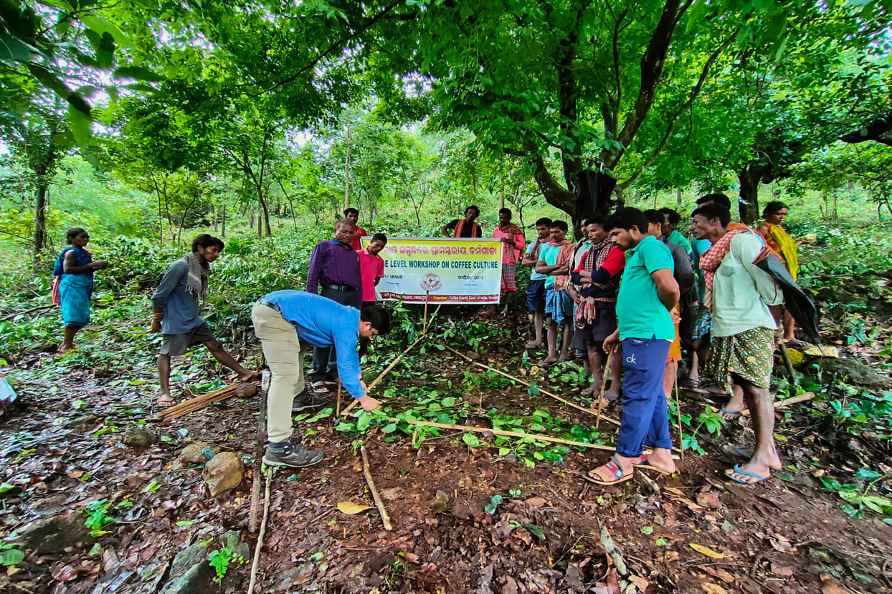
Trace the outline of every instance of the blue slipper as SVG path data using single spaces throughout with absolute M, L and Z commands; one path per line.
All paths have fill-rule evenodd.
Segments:
M 737 464 L 733 469 L 728 469 L 724 472 L 728 478 L 737 483 L 745 485 L 753 485 L 771 478 L 770 474 L 766 475 L 762 475 L 742 469 L 741 465 Z M 736 474 L 742 476 L 749 477 L 756 480 L 750 481 L 742 480 L 733 476 Z

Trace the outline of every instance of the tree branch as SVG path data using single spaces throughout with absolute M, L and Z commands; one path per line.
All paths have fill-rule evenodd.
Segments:
M 360 27 L 330 45 L 309 62 L 292 74 L 275 82 L 269 87 L 261 90 L 256 96 L 272 91 L 280 87 L 291 83 L 298 79 L 299 77 L 313 68 L 325 58 L 334 52 L 342 48 L 348 43 L 375 25 L 396 8 L 403 4 L 403 0 L 394 0 L 381 11 L 377 14 L 364 22 Z
M 638 178 L 643 171 L 652 164 L 662 152 L 673 132 L 677 121 L 681 114 L 690 108 L 700 92 L 713 66 L 719 57 L 736 37 L 740 30 L 739 27 L 713 51 L 705 62 L 697 81 L 692 88 L 686 101 L 682 103 L 670 114 L 667 126 L 658 144 L 651 154 L 629 178 L 619 184 L 623 188 L 627 187 Z
M 839 139 L 846 143 L 855 144 L 870 141 L 875 141 L 888 146 L 892 146 L 892 111 L 888 114 L 872 121 L 855 131 L 843 136 Z
M 666 0 L 662 13 L 649 42 L 640 64 L 640 86 L 634 109 L 624 124 L 622 129 L 617 138 L 622 147 L 605 156 L 610 158 L 606 163 L 610 168 L 614 168 L 624 152 L 631 142 L 646 117 L 654 101 L 656 87 L 662 74 L 665 60 L 677 22 L 676 19 L 679 12 L 679 0 Z

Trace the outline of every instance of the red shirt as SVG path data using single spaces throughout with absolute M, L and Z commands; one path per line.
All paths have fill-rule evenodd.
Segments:
M 384 276 L 384 260 L 378 255 L 371 255 L 366 250 L 358 251 L 360 263 L 361 293 L 361 298 L 363 302 L 369 301 L 372 302 L 376 301 L 376 297 L 375 288 L 378 280 Z
M 607 257 L 601 266 L 612 278 L 624 270 L 625 263 L 625 255 L 622 249 L 614 245 L 609 251 Z M 582 256 L 575 272 L 582 272 L 584 269 L 584 264 L 590 250 L 587 250 Z
M 360 240 L 360 237 L 367 236 L 369 235 L 367 231 L 362 228 L 358 226 L 355 226 L 354 233 L 352 240 L 352 248 L 356 251 L 360 251 L 362 248 Z

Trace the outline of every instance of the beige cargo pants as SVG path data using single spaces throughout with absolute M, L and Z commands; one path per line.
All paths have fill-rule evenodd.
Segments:
M 266 363 L 271 372 L 271 383 L 267 398 L 267 424 L 268 442 L 279 443 L 289 440 L 293 434 L 292 417 L 293 398 L 304 390 L 303 366 L 299 340 L 295 326 L 284 319 L 278 310 L 259 302 L 254 304 L 252 311 L 252 319 L 256 336 L 260 340 Z

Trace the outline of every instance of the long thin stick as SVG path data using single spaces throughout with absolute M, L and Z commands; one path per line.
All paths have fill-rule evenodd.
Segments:
M 798 381 L 796 377 L 794 368 L 788 352 L 786 346 L 782 343 L 779 344 L 781 354 L 788 374 L 791 382 L 794 385 L 798 385 Z
M 249 522 L 249 532 L 254 533 L 258 528 L 258 515 L 260 511 L 260 506 L 262 463 L 262 459 L 265 447 L 266 435 L 266 402 L 272 373 L 268 370 L 264 370 L 262 374 L 260 409 L 258 413 L 257 432 L 254 452 L 253 471 L 253 478 Z
M 684 462 L 684 451 L 683 432 L 682 415 L 680 407 L 680 401 L 678 385 L 677 372 L 674 379 L 674 391 L 676 403 L 679 440 L 679 444 L 681 459 Z
M 530 387 L 530 383 L 496 368 L 490 366 L 479 362 L 447 345 L 442 345 L 448 350 L 477 366 L 492 371 L 521 384 Z M 591 415 L 596 415 L 596 412 L 560 397 L 553 393 L 539 387 L 540 392 L 573 408 Z M 620 422 L 605 415 L 602 418 L 613 425 L 620 426 Z
M 337 383 L 336 404 L 336 417 L 340 417 L 341 401 L 341 392 L 342 386 L 339 378 Z
M 51 304 L 29 309 L 23 311 L 13 312 L 1 318 L 0 317 L 0 321 L 4 321 L 9 320 L 21 315 L 26 315 L 49 309 L 54 307 L 54 304 Z
M 811 392 L 806 392 L 801 395 L 789 398 L 778 402 L 774 405 L 774 409 L 777 410 L 786 408 L 792 405 L 812 400 L 815 396 L 815 393 Z M 744 416 L 749 416 L 750 413 L 749 409 L 745 409 L 740 413 Z
M 367 454 L 364 445 L 360 449 L 363 465 L 363 472 L 377 508 L 381 516 L 384 527 L 386 531 L 392 531 L 393 527 L 389 516 L 382 500 L 375 485 L 371 472 Z
M 270 498 L 270 488 L 272 477 L 276 468 L 271 468 L 268 473 L 265 486 L 265 490 L 263 511 L 263 515 L 257 542 L 254 553 L 249 583 L 248 594 L 253 594 L 262 546 L 267 524 Z
M 602 380 L 599 393 L 597 408 L 596 431 L 599 431 L 599 426 L 602 416 L 602 412 L 607 380 L 612 358 L 614 351 L 610 351 L 607 355 L 607 359 L 602 369 Z
M 440 423 L 410 419 L 402 419 L 412 425 L 424 426 L 478 433 L 488 433 L 500 436 L 522 438 L 529 438 L 534 440 L 608 451 L 614 451 L 615 447 L 580 442 L 533 433 L 526 433 L 507 431 L 491 428 L 464 425 L 460 425 Z M 393 422 L 398 422 L 398 419 L 389 419 Z
M 431 291 L 427 290 L 426 295 L 424 307 L 423 324 L 422 329 L 422 333 L 426 335 L 428 324 L 428 311 L 430 292 Z
M 367 391 L 370 392 L 402 359 L 405 355 L 421 341 L 426 335 L 422 333 L 417 339 L 402 352 L 367 386 Z M 341 411 L 340 416 L 348 414 L 356 404 L 357 400 L 354 399 L 345 409 Z
M 163 417 L 169 416 L 182 410 L 189 409 L 196 405 L 203 404 L 222 396 L 224 398 L 235 393 L 241 384 L 236 383 L 205 394 L 200 395 L 172 406 L 166 408 L 158 414 Z

